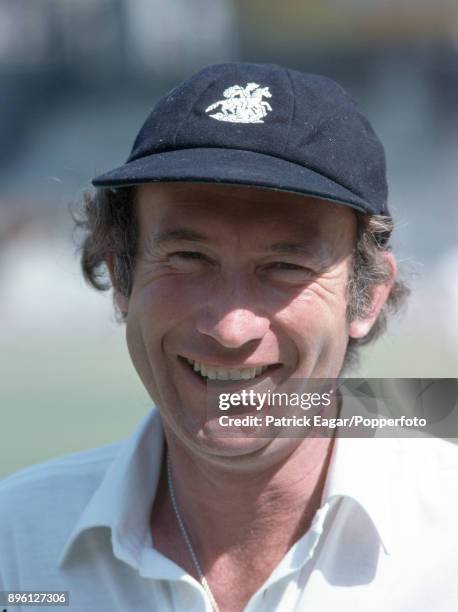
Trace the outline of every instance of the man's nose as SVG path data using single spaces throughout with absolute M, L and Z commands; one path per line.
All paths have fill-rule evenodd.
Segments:
M 240 348 L 250 342 L 261 340 L 270 327 L 270 321 L 267 315 L 245 294 L 234 290 L 229 296 L 227 290 L 214 295 L 202 308 L 197 321 L 197 329 L 200 333 L 209 336 L 226 348 Z

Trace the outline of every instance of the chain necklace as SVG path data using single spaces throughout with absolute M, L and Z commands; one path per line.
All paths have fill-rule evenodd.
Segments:
M 171 467 L 168 452 L 166 460 L 167 464 L 167 475 L 169 492 L 172 504 L 180 530 L 188 549 L 198 574 L 201 583 L 210 600 L 214 612 L 220 612 L 218 606 L 200 565 L 183 521 L 179 512 L 176 500 L 175 495 L 171 472 Z

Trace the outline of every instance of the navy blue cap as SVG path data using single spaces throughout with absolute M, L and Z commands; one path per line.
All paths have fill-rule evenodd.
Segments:
M 208 66 L 175 88 L 157 103 L 138 134 L 127 162 L 121 167 L 96 177 L 92 182 L 95 187 L 118 187 L 150 182 L 179 181 L 205 182 L 262 187 L 318 197 L 347 205 L 365 213 L 388 215 L 385 157 L 383 147 L 370 124 L 349 94 L 333 80 L 323 76 L 303 73 L 272 64 L 230 63 Z

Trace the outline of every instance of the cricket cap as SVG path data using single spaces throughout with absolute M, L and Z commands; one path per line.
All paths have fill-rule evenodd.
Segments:
M 140 130 L 125 165 L 94 178 L 93 185 L 97 187 L 119 187 L 152 182 L 183 181 L 253 186 L 312 196 L 344 204 L 364 213 L 388 215 L 386 171 L 384 149 L 369 122 L 351 96 L 336 82 L 324 76 L 303 73 L 272 64 L 229 63 L 208 66 L 177 86 L 157 103 Z

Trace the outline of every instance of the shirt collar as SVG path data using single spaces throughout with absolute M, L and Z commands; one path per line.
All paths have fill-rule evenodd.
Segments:
M 150 539 L 150 514 L 160 476 L 164 439 L 161 421 L 158 410 L 154 408 L 144 418 L 131 437 L 123 443 L 120 450 L 106 472 L 101 483 L 92 496 L 74 527 L 59 559 L 59 564 L 63 563 L 79 536 L 86 530 L 96 527 L 107 527 L 111 529 L 113 548 L 117 557 L 132 565 L 138 565 L 138 560 L 146 540 Z
M 399 489 L 399 441 L 391 438 L 359 438 L 337 437 L 335 443 L 322 497 L 323 503 L 330 501 L 337 497 L 345 497 L 350 498 L 361 506 L 370 519 L 379 537 L 385 553 L 389 554 L 393 547 L 394 540 L 393 527 L 397 514 L 402 508 L 399 496 L 403 494 Z
M 74 527 L 59 559 L 59 564 L 63 564 L 79 536 L 87 530 L 96 527 L 107 527 L 111 529 L 113 550 L 117 557 L 132 566 L 138 567 L 146 544 L 152 545 L 150 529 L 150 515 L 160 475 L 164 442 L 163 428 L 158 410 L 154 407 L 143 420 L 130 438 L 126 440 L 105 474 L 101 483 L 92 496 Z M 393 498 L 392 491 L 396 478 L 396 439 L 358 439 L 337 437 L 335 441 L 322 499 L 323 505 L 337 497 L 349 497 L 361 505 L 370 518 L 381 540 L 384 549 L 387 553 L 392 542 Z

